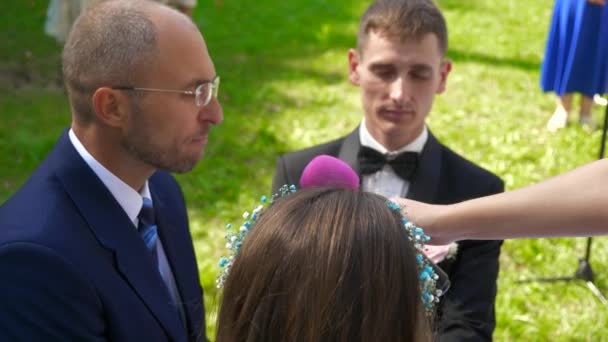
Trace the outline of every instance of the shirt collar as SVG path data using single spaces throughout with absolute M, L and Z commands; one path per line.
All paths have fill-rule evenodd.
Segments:
M 76 136 L 71 128 L 69 134 L 70 141 L 78 153 L 98 177 L 123 209 L 131 221 L 136 225 L 138 216 L 143 204 L 143 197 L 151 198 L 148 181 L 146 181 L 140 192 L 136 191 L 102 165 L 89 153 Z
M 363 119 L 359 127 L 360 144 L 367 147 L 371 148 L 383 154 L 387 154 L 392 155 L 401 153 L 407 151 L 421 153 L 428 139 L 428 130 L 426 126 L 424 126 L 422 131 L 419 136 L 415 138 L 412 142 L 394 151 L 389 151 L 375 139 L 373 137 L 369 132 L 367 128 L 365 123 L 365 119 Z

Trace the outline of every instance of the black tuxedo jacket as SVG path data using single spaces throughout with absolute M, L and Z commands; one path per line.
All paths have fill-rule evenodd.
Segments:
M 23 187 L 0 208 L 0 333 L 0 341 L 206 341 L 202 292 L 182 193 L 173 176 L 159 170 L 149 180 L 149 187 L 154 204 L 158 231 L 181 297 L 185 320 L 180 318 L 156 267 L 150 260 L 148 251 L 136 228 L 110 192 L 80 156 L 71 143 L 66 132 L 61 137 L 51 153 Z
M 458 242 L 458 251 L 456 256 L 438 263 L 450 277 L 451 288 L 444 296 L 438 308 L 437 330 L 440 341 L 491 341 L 495 323 L 494 305 L 497 288 L 496 282 L 499 269 L 499 257 L 502 241 L 479 241 L 468 240 Z M 419 166 L 411 182 L 406 198 L 434 204 L 450 204 L 478 197 L 490 195 L 504 191 L 504 185 L 500 178 L 465 159 L 437 141 L 431 133 L 421 154 Z M 334 156 L 346 162 L 358 173 L 357 154 L 360 147 L 359 127 L 350 134 L 337 140 L 280 156 L 277 162 L 273 184 L 273 193 L 284 184 L 299 184 L 300 175 L 307 164 L 315 157 L 322 154 Z

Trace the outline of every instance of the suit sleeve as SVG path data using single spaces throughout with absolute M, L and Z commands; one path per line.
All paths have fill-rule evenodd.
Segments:
M 442 307 L 441 318 L 438 324 L 439 341 L 443 342 L 484 341 L 492 341 L 492 335 L 496 324 L 495 317 L 495 299 L 497 291 L 497 280 L 499 269 L 499 258 L 502 241 L 498 240 L 492 241 L 479 241 L 467 240 L 459 243 L 458 256 L 450 273 L 450 277 L 452 285 L 450 289 L 442 300 Z M 499 179 L 487 187 L 487 193 L 480 195 L 490 195 L 504 191 L 504 184 Z
M 13 243 L 0 247 L 0 272 L 3 276 L 0 282 L 0 341 L 104 341 L 104 328 L 101 302 L 88 282 L 66 261 L 53 251 L 43 246 L 27 243 Z

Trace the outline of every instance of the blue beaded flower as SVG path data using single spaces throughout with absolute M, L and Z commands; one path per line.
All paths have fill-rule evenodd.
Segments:
M 429 263 L 427 259 L 423 257 L 423 249 L 426 243 L 430 240 L 429 236 L 425 234 L 423 229 L 415 225 L 402 216 L 401 220 L 408 235 L 409 239 L 413 244 L 417 251 L 416 258 L 418 264 L 420 285 L 422 296 L 422 300 L 426 310 L 430 313 L 438 302 L 443 293 L 440 289 L 437 289 L 437 281 L 439 277 L 432 266 Z M 386 203 L 391 210 L 401 213 L 401 208 L 397 203 L 387 200 Z
M 233 263 L 244 240 L 253 226 L 262 215 L 264 207 L 268 202 L 272 205 L 276 198 L 287 196 L 287 195 L 297 191 L 295 185 L 289 186 L 285 185 L 280 188 L 278 193 L 273 195 L 269 202 L 266 195 L 261 196 L 260 201 L 261 203 L 250 213 L 246 211 L 243 214 L 244 221 L 237 231 L 233 231 L 231 223 L 226 225 L 228 232 L 225 236 L 226 248 L 229 250 L 230 256 L 226 257 L 221 257 L 218 264 L 221 270 L 216 282 L 216 288 L 222 288 L 227 278 Z

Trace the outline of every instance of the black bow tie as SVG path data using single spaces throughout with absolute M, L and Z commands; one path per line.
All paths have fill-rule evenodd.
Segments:
M 414 152 L 404 152 L 397 155 L 394 158 L 388 159 L 387 156 L 369 147 L 361 146 L 357 158 L 361 175 L 365 175 L 372 174 L 382 169 L 386 164 L 390 165 L 396 174 L 401 178 L 407 181 L 410 181 L 414 175 L 418 165 L 419 157 L 418 153 Z

